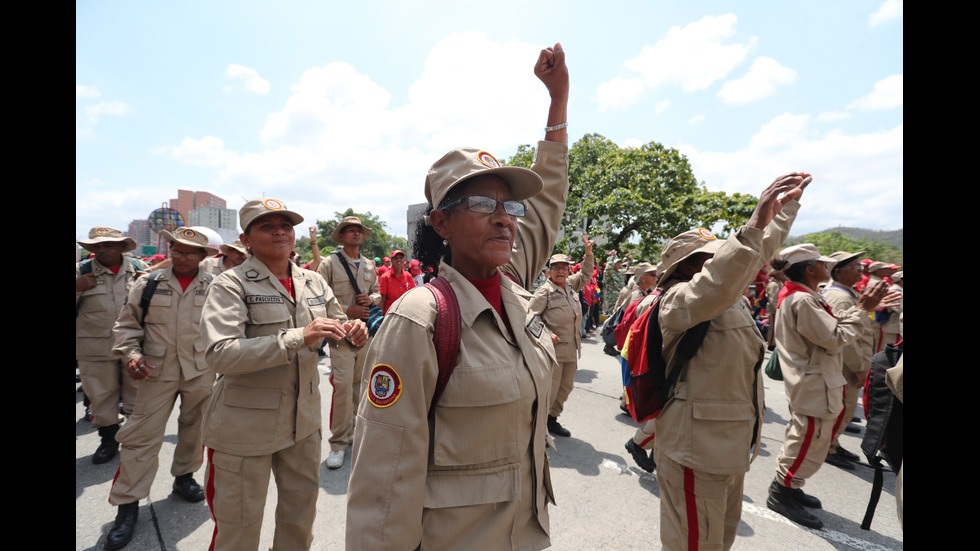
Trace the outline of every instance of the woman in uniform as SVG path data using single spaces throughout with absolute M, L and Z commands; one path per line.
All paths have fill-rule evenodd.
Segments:
M 367 342 L 367 327 L 359 320 L 349 321 L 328 285 L 318 273 L 298 268 L 289 259 L 295 240 L 294 227 L 304 219 L 274 198 L 250 200 L 240 209 L 241 240 L 251 256 L 240 265 L 225 271 L 210 285 L 202 314 L 202 333 L 205 342 L 207 363 L 218 375 L 204 423 L 204 442 L 207 450 L 206 493 L 215 527 L 210 550 L 257 550 L 270 473 L 275 474 L 278 493 L 273 549 L 310 549 L 318 494 L 321 447 L 321 413 L 317 351 L 323 339 L 347 340 L 356 347 Z
M 431 549 L 543 549 L 550 545 L 547 502 L 554 503 L 545 451 L 552 371 L 557 366 L 550 334 L 530 308 L 528 287 L 548 259 L 555 242 L 568 191 L 566 117 L 569 83 L 561 45 L 541 51 L 534 72 L 548 88 L 551 98 L 545 140 L 539 142 L 533 168 L 503 167 L 488 152 L 472 148 L 453 149 L 430 168 L 424 189 L 431 211 L 420 224 L 413 256 L 426 265 L 436 265 L 458 299 L 461 330 L 456 365 L 438 400 L 434 400 L 439 369 L 433 338 L 438 309 L 432 291 L 413 288 L 391 307 L 366 359 L 367 399 L 361 401 L 355 431 L 353 464 L 348 493 L 346 545 L 348 550 Z
M 531 310 L 540 317 L 547 327 L 554 345 L 559 366 L 554 372 L 552 380 L 552 396 L 548 417 L 548 430 L 553 435 L 567 437 L 571 435 L 570 431 L 559 423 L 557 419 L 563 411 L 563 407 L 573 388 L 574 378 L 581 349 L 582 329 L 581 321 L 583 316 L 578 294 L 592 279 L 594 259 L 592 251 L 593 241 L 582 235 L 586 248 L 582 269 L 574 275 L 569 275 L 571 258 L 563 254 L 553 255 L 549 262 L 549 276 L 547 281 L 535 290 L 531 303 Z
M 820 500 L 803 492 L 804 481 L 817 472 L 826 459 L 833 435 L 842 422 L 845 379 L 843 375 L 843 350 L 846 344 L 853 342 L 865 331 L 864 319 L 877 308 L 888 289 L 882 282 L 870 286 L 859 297 L 856 305 L 835 315 L 817 290 L 820 283 L 830 280 L 831 276 L 827 263 L 836 264 L 836 259 L 821 255 L 814 245 L 806 243 L 787 247 L 779 254 L 783 262 L 772 264 L 784 272 L 788 280 L 779 295 L 774 328 L 776 350 L 784 380 L 791 418 L 786 428 L 786 437 L 778 458 L 776 478 L 770 486 L 767 507 L 802 525 L 816 529 L 822 528 L 823 522 L 803 507 L 821 508 Z

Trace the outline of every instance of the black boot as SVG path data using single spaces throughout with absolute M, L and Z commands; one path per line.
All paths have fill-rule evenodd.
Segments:
M 775 481 L 770 485 L 767 503 L 768 508 L 779 513 L 794 522 L 813 529 L 823 529 L 823 522 L 803 508 L 798 495 L 802 494 L 807 499 L 817 500 L 811 496 L 807 496 L 799 489 L 795 490 L 784 486 Z
M 631 439 L 626 442 L 625 447 L 639 467 L 647 472 L 652 473 L 657 466 L 652 458 L 652 451 L 649 453 L 638 445 Z
M 119 505 L 117 515 L 113 525 L 106 539 L 104 549 L 108 551 L 113 551 L 121 549 L 127 545 L 132 539 L 138 517 L 138 502 Z
M 119 443 L 116 441 L 115 436 L 119 429 L 119 424 L 104 427 L 100 427 L 98 431 L 101 438 L 101 443 L 92 457 L 93 464 L 102 464 L 107 462 L 114 458 L 117 454 L 119 449 Z
M 193 479 L 192 472 L 176 477 L 172 488 L 174 493 L 178 494 L 186 501 L 194 503 L 202 501 L 205 497 L 203 488 Z
M 548 429 L 551 434 L 558 436 L 567 437 L 571 436 L 570 431 L 562 426 L 557 420 L 557 418 L 552 416 L 548 416 Z

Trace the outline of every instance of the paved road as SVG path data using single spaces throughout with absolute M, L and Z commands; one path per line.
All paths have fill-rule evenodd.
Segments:
M 550 457 L 558 505 L 551 510 L 553 549 L 557 551 L 659 549 L 659 489 L 656 474 L 649 474 L 637 468 L 623 446 L 637 425 L 617 408 L 622 383 L 615 359 L 605 355 L 597 339 L 586 339 L 574 388 L 560 421 L 573 432 L 571 438 L 559 439 Z M 824 510 L 814 513 L 825 522 L 825 530 L 815 531 L 798 526 L 765 508 L 767 489 L 772 479 L 788 416 L 782 383 L 766 379 L 767 409 L 762 451 L 746 477 L 742 519 L 734 549 L 758 551 L 815 550 L 851 550 L 874 551 L 903 549 L 903 533 L 897 518 L 894 496 L 895 476 L 888 471 L 885 475 L 885 487 L 870 531 L 863 531 L 859 526 L 869 498 L 873 470 L 863 465 L 850 473 L 826 464 L 807 484 L 806 490 L 823 500 Z M 135 537 L 127 550 L 207 550 L 213 526 L 205 503 L 189 504 L 171 494 L 172 477 L 168 471 L 176 438 L 176 412 L 171 418 L 160 460 L 161 466 L 149 498 L 142 501 Z M 101 549 L 116 512 L 106 499 L 119 461 L 94 466 L 90 459 L 98 444 L 98 435 L 82 417 L 81 393 L 76 393 L 76 550 Z M 347 483 L 350 472 L 348 460 L 340 470 L 330 470 L 321 465 L 321 487 L 313 545 L 314 550 L 343 550 Z M 260 550 L 271 546 L 275 502 L 273 497 L 267 504 Z M 846 433 L 841 439 L 845 448 L 860 454 L 860 438 Z M 324 397 L 329 397 L 329 358 L 320 363 Z M 328 419 L 329 401 L 324 400 L 324 419 Z M 194 476 L 203 484 L 203 468 Z M 271 482 L 270 495 L 276 495 Z

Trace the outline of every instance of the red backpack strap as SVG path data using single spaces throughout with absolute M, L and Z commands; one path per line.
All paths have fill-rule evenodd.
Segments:
M 437 315 L 434 326 L 433 344 L 436 350 L 439 373 L 435 390 L 429 410 L 431 416 L 434 407 L 438 402 L 456 365 L 461 335 L 461 318 L 459 304 L 455 293 L 448 281 L 442 277 L 436 277 L 424 285 L 433 295 L 436 301 Z

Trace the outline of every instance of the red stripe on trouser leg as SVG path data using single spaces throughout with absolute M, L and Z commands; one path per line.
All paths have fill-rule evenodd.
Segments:
M 684 466 L 684 486 L 688 531 L 688 551 L 697 551 L 699 538 L 699 525 L 698 521 L 696 497 L 694 491 L 695 479 L 693 470 Z
M 652 435 L 645 439 L 640 443 L 640 447 L 645 449 L 646 445 L 650 442 L 654 440 L 655 436 L 655 434 Z
M 210 545 L 207 551 L 213 551 L 215 547 L 216 536 L 218 529 L 216 519 L 213 508 L 213 499 L 215 494 L 214 483 L 213 449 L 207 448 L 207 482 L 205 492 L 206 501 L 213 521 L 215 524 Z
M 806 432 L 799 454 L 789 469 L 786 476 L 783 481 L 783 485 L 791 489 L 791 482 L 795 475 L 796 470 L 798 469 L 805 459 L 809 447 L 812 441 L 813 434 L 815 430 L 815 425 L 814 418 L 810 416 L 807 416 L 807 427 Z
M 114 485 L 119 476 L 121 467 L 121 460 L 119 466 L 117 466 L 117 470 L 113 478 L 113 481 L 111 486 L 110 487 L 110 498 L 111 496 L 111 489 Z M 111 505 L 111 501 L 109 501 L 110 503 Z

